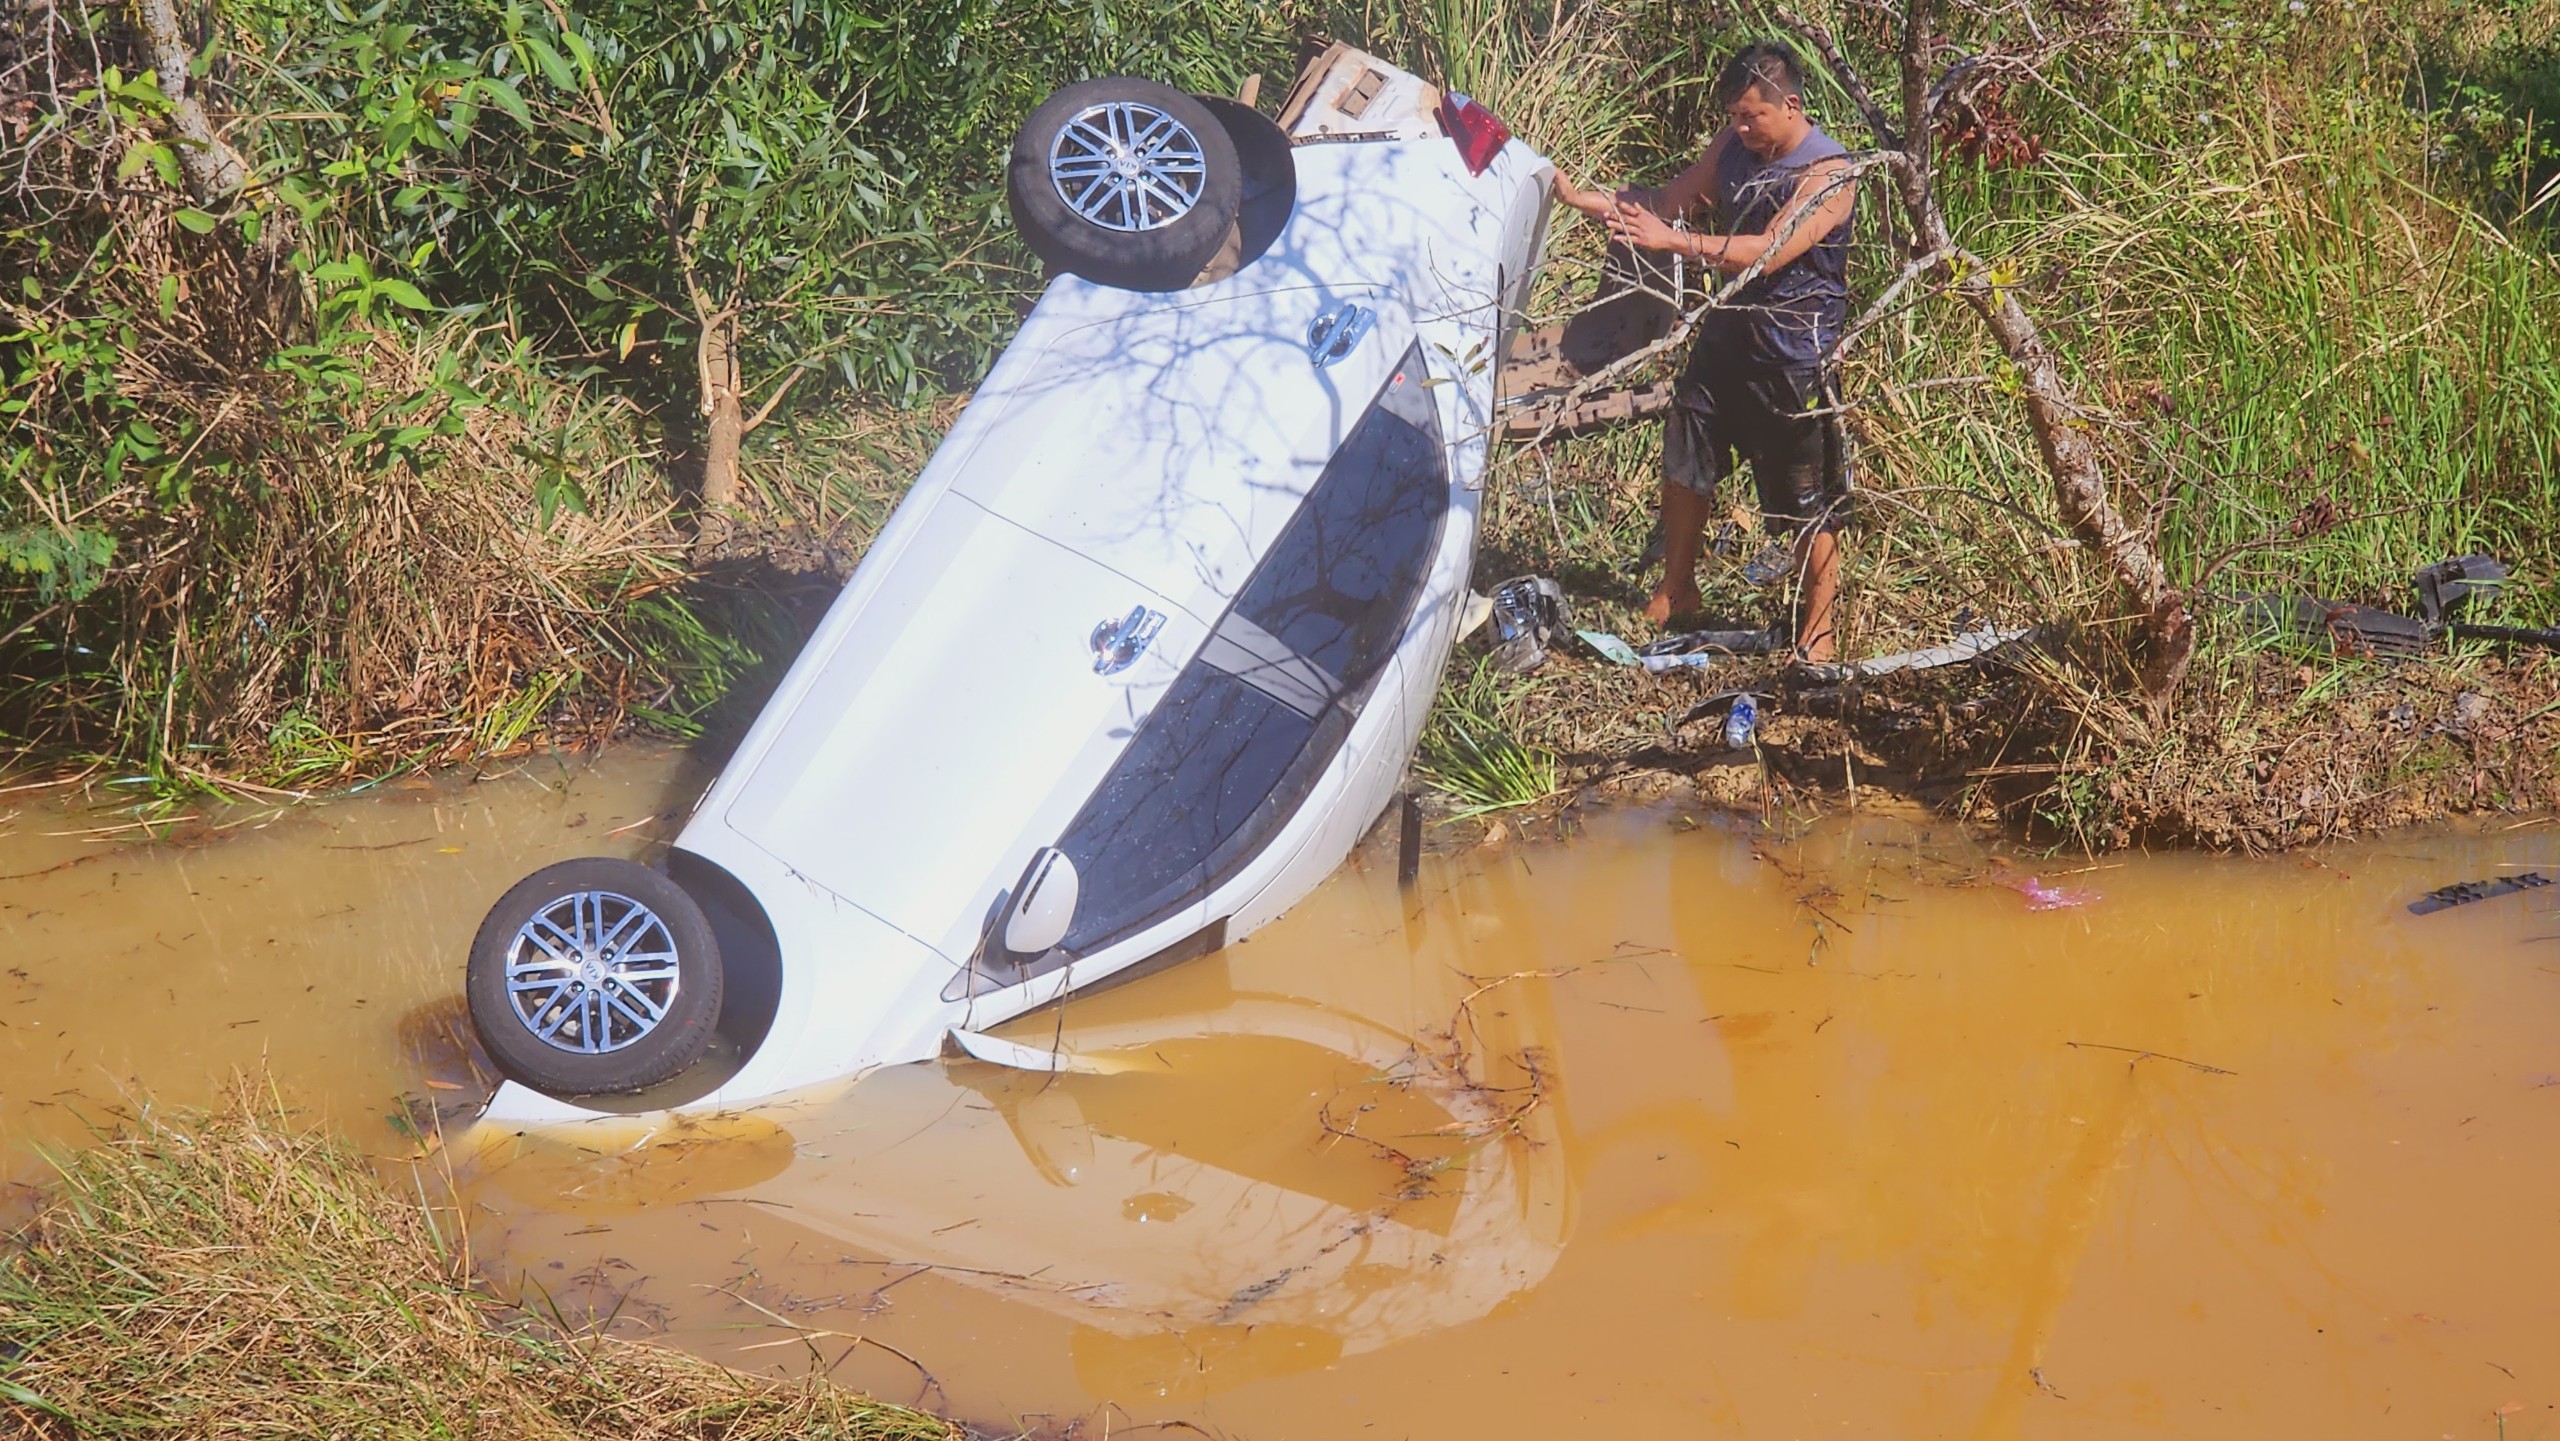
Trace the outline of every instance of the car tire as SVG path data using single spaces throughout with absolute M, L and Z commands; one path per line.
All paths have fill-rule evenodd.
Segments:
M 1198 100 L 1166 85 L 1130 77 L 1106 77 L 1064 86 L 1035 109 L 1016 136 L 1008 168 L 1008 200 L 1016 226 L 1032 249 L 1048 264 L 1100 284 L 1147 292 L 1187 287 L 1224 243 L 1239 214 L 1243 186 L 1242 167 L 1226 127 Z
M 722 1010 L 724 971 L 710 922 L 697 902 L 670 877 L 634 861 L 582 857 L 548 866 L 513 886 L 489 912 L 473 942 L 465 980 L 469 1011 L 481 1042 L 506 1076 L 554 1097 L 628 1093 L 674 1078 L 703 1056 L 712 1039 Z

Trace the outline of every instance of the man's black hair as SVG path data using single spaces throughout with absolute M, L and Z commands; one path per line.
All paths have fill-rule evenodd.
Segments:
M 1801 100 L 1804 94 L 1804 74 L 1801 61 L 1791 47 L 1776 41 L 1758 41 L 1745 46 L 1730 59 L 1719 74 L 1713 91 L 1718 105 L 1729 107 L 1754 90 L 1764 90 L 1771 101 L 1778 104 L 1791 97 Z

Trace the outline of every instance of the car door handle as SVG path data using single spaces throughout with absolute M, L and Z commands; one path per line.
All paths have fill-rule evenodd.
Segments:
M 1163 626 L 1166 617 L 1141 603 L 1120 619 L 1106 619 L 1094 626 L 1088 644 L 1094 656 L 1093 670 L 1098 675 L 1113 675 L 1125 670 L 1136 661 Z
M 1311 359 L 1318 368 L 1328 367 L 1349 355 L 1368 334 L 1374 322 L 1374 312 L 1351 301 L 1343 300 L 1325 309 L 1309 325 L 1306 342 Z

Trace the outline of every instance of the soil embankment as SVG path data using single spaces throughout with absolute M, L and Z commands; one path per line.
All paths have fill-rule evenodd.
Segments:
M 1506 710 L 1521 742 L 1556 753 L 1569 791 L 1641 796 L 1686 783 L 1703 799 L 1752 814 L 1847 807 L 1860 795 L 1895 794 L 1967 822 L 2003 828 L 2033 843 L 2102 851 L 2138 844 L 2268 852 L 2467 816 L 2560 809 L 2560 661 L 2535 655 L 2480 655 L 2403 665 L 2263 650 L 2231 658 L 2191 683 L 2195 692 L 2159 727 L 2128 702 L 2086 695 L 2032 653 L 1849 683 L 1799 683 L 1773 663 L 1740 661 L 1713 670 L 1652 676 L 1577 654 L 1554 658 Z M 1738 751 L 1723 745 L 1721 693 L 1755 691 L 1764 709 L 1753 749 Z

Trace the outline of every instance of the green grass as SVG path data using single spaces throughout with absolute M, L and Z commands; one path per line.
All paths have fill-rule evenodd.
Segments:
M 1554 793 L 1560 784 L 1556 753 L 1517 736 L 1518 714 L 1537 684 L 1502 674 L 1484 657 L 1446 685 L 1421 743 L 1415 774 L 1455 803 L 1457 816 L 1463 817 L 1532 804 Z

